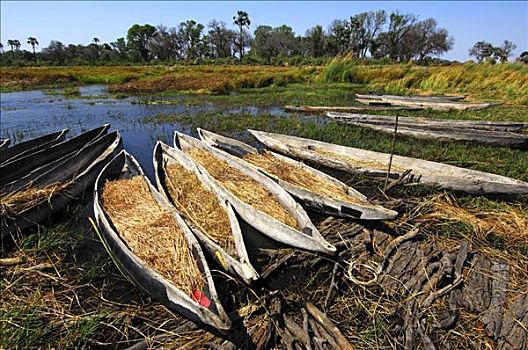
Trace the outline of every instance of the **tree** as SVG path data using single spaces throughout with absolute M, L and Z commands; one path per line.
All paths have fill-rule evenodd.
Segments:
M 173 27 L 169 28 L 162 25 L 159 25 L 156 30 L 156 32 L 152 38 L 149 44 L 150 49 L 153 56 L 157 59 L 164 61 L 178 58 L 180 47 L 180 40 L 177 29 Z
M 66 51 L 64 45 L 59 41 L 52 40 L 48 46 L 42 50 L 42 55 L 45 60 L 50 61 L 56 65 L 63 65 L 67 56 L 66 55 Z
M 476 61 L 481 62 L 486 59 L 489 59 L 493 56 L 494 52 L 494 48 L 492 44 L 484 41 L 479 41 L 478 43 L 477 41 L 469 51 L 469 55 L 474 57 L 478 60 Z
M 225 23 L 220 21 L 213 20 L 209 23 L 208 40 L 211 51 L 211 56 L 217 58 L 223 58 L 232 57 L 233 53 L 233 45 L 236 34 L 235 32 L 227 28 Z
M 7 44 L 11 47 L 11 51 L 15 50 L 18 51 L 20 49 L 21 45 L 20 41 L 17 39 L 9 39 L 7 42 Z
M 34 37 L 28 37 L 27 40 L 27 44 L 30 44 L 32 47 L 34 59 L 36 60 L 36 57 L 35 46 L 38 46 L 39 44 L 38 40 Z
M 500 47 L 494 47 L 493 50 L 493 56 L 501 62 L 507 62 L 509 57 L 513 54 L 511 53 L 518 47 L 512 42 L 507 40 L 506 39 Z
M 523 63 L 528 64 L 528 51 L 523 51 L 520 55 L 518 59 L 519 62 Z
M 237 43 L 239 54 L 239 58 L 241 61 L 244 54 L 244 49 L 247 44 L 246 35 L 244 35 L 245 30 L 243 29 L 245 28 L 249 29 L 250 24 L 251 24 L 248 13 L 244 11 L 237 11 L 237 15 L 233 17 L 234 25 L 239 26 L 239 34 Z
M 357 52 L 359 57 L 364 58 L 366 57 L 367 53 L 370 49 L 374 40 L 383 27 L 386 22 L 386 14 L 384 10 L 377 11 L 364 12 L 352 17 L 351 18 L 351 30 L 353 31 L 352 35 L 355 40 Z
M 3 53 L 4 53 L 4 47 L 3 43 L 0 42 L 0 52 Z
M 100 39 L 99 39 L 96 37 L 94 37 L 92 41 L 95 45 L 98 45 L 100 43 Z
M 129 51 L 130 49 L 131 58 L 136 61 L 144 61 L 148 62 L 151 58 L 150 56 L 149 43 L 156 31 L 155 27 L 149 24 L 141 25 L 135 24 L 127 31 L 127 44 Z
M 203 25 L 193 20 L 190 20 L 180 23 L 179 31 L 178 31 L 182 46 L 180 48 L 183 54 L 186 59 L 194 59 L 200 56 L 201 46 L 202 32 L 204 28 Z
M 413 59 L 419 62 L 423 62 L 426 57 L 439 55 L 451 49 L 453 44 L 453 39 L 448 36 L 448 31 L 442 28 L 437 28 L 437 24 L 436 20 L 431 18 L 418 22 L 411 26 L 410 28 L 401 40 L 400 49 L 400 60 L 407 61 Z
M 317 25 L 312 28 L 306 31 L 305 35 L 308 48 L 308 54 L 313 57 L 319 57 L 325 55 L 326 43 L 326 37 L 322 25 Z
M 371 43 L 371 53 L 373 57 L 378 58 L 387 56 L 391 59 L 401 61 L 406 60 L 407 56 L 402 44 L 407 34 L 413 27 L 416 21 L 416 17 L 411 14 L 401 14 L 398 12 L 392 12 L 389 17 L 389 23 L 388 30 L 379 34 L 377 38 Z
M 329 30 L 329 53 L 334 55 L 346 53 L 350 47 L 350 40 L 351 32 L 350 23 L 346 20 L 334 20 L 331 24 Z

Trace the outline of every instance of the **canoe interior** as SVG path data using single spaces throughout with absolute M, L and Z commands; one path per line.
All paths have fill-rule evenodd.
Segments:
M 2 164 L 27 155 L 35 152 L 42 149 L 46 149 L 51 147 L 56 144 L 64 140 L 65 136 L 68 132 L 68 129 L 64 129 L 59 131 L 40 137 L 16 144 L 6 149 L 0 150 L 0 164 Z

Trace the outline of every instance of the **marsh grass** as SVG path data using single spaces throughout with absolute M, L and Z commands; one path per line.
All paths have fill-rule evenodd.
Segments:
M 468 95 L 469 100 L 507 101 L 517 104 L 528 104 L 528 67 L 520 63 L 493 64 L 479 64 L 471 63 L 424 67 L 407 64 L 373 66 L 360 64 L 355 60 L 349 57 L 339 57 L 329 63 L 319 77 L 319 81 L 364 84 L 371 90 L 388 93 L 399 94 L 421 93 L 426 94 L 459 94 Z

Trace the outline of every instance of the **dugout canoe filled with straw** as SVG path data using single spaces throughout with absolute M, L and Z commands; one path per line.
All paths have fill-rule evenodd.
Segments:
M 200 246 L 187 225 L 166 199 L 152 186 L 135 159 L 123 150 L 101 172 L 96 182 L 94 196 L 94 209 L 99 235 L 108 252 L 122 272 L 129 276 L 132 281 L 163 304 L 193 321 L 215 328 L 223 332 L 230 328 L 230 322 L 219 300 L 210 271 Z
M 240 141 L 210 132 L 199 128 L 198 133 L 203 141 L 211 145 L 243 159 L 254 166 L 264 171 L 272 177 L 286 190 L 310 209 L 332 215 L 359 219 L 374 220 L 392 219 L 396 216 L 397 212 L 370 203 L 364 195 L 336 179 L 305 164 L 284 156 L 268 151 L 260 151 Z
M 211 147 L 202 141 L 180 133 L 175 133 L 175 146 L 196 162 L 201 172 L 210 176 L 217 185 L 215 189 L 218 196 L 230 202 L 235 210 L 245 222 L 268 237 L 285 244 L 303 249 L 328 253 L 333 253 L 336 249 L 324 239 L 312 223 L 303 208 L 281 187 L 277 183 L 248 164 L 224 152 Z
M 153 157 L 156 181 L 161 194 L 165 196 L 174 206 L 190 226 L 194 233 L 204 246 L 225 270 L 240 277 L 249 283 L 259 277 L 250 262 L 238 221 L 231 205 L 226 201 L 218 197 L 213 189 L 214 185 L 213 180 L 200 173 L 194 162 L 178 150 L 158 141 L 155 147 Z
M 100 171 L 122 148 L 121 138 L 119 132 L 115 131 L 103 136 L 97 137 L 86 144 L 77 151 L 59 159 L 52 163 L 42 167 L 23 178 L 3 186 L 0 191 L 0 220 L 1 238 L 18 233 L 24 233 L 26 229 L 49 219 L 55 213 L 63 209 L 71 202 L 82 197 L 86 192 L 91 190 Z

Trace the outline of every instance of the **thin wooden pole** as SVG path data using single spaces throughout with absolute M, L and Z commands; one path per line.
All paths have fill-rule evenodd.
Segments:
M 393 158 L 394 151 L 397 134 L 399 117 L 400 116 L 396 115 L 395 120 L 395 126 L 393 136 L 389 161 L 387 173 L 384 185 L 384 192 L 386 191 L 390 174 Z

